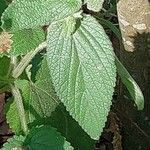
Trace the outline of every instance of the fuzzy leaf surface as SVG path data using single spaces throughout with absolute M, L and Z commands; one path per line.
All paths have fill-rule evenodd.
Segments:
M 40 122 L 42 118 L 50 117 L 51 113 L 52 112 L 56 109 L 55 108 L 58 104 L 57 98 L 55 94 L 48 69 L 46 65 L 46 60 L 45 58 L 42 62 L 41 66 L 36 75 L 35 82 L 35 83 L 31 81 L 30 82 L 26 80 L 19 80 L 16 82 L 17 86 L 21 89 L 24 100 L 25 111 L 26 110 L 27 111 L 28 121 L 30 123 L 34 121 L 36 121 Z
M 90 16 L 84 16 L 79 27 L 75 32 L 74 26 L 78 25 L 71 17 L 66 19 L 65 21 L 54 23 L 49 26 L 48 33 L 47 41 L 48 45 L 47 50 L 47 58 L 52 80 L 54 84 L 55 90 L 60 99 L 64 104 L 72 116 L 93 139 L 98 139 L 100 134 L 103 130 L 111 104 L 111 101 L 114 89 L 116 79 L 116 73 L 115 60 L 112 46 L 102 26 L 98 24 L 96 20 Z
M 3 25 L 2 25 L 4 29 L 8 29 L 8 28 L 12 30 L 18 30 L 25 29 L 34 28 L 37 26 L 49 25 L 51 22 L 63 19 L 68 16 L 73 14 L 79 10 L 81 6 L 81 0 L 13 0 L 13 1 L 5 11 L 3 14 L 2 19 Z
M 12 46 L 10 51 L 10 55 L 16 56 L 20 55 L 24 55 L 31 51 L 32 50 L 34 50 L 38 45 L 44 41 L 45 37 L 44 30 L 43 32 L 42 28 L 38 27 L 39 28 L 29 29 L 25 29 L 13 32 L 11 32 L 12 36 L 12 42 L 13 40 Z
M 44 60 L 43 58 L 42 63 L 37 66 L 35 66 L 39 69 L 34 71 L 36 71 L 34 82 L 25 80 L 16 80 L 15 83 L 17 86 L 21 91 L 23 98 L 24 105 L 26 113 L 26 116 L 28 124 L 33 123 L 33 126 L 36 126 L 37 124 L 41 124 L 41 121 L 43 121 L 43 118 L 50 117 L 52 111 L 53 112 L 54 111 L 58 104 L 59 103 L 53 88 L 48 69 L 45 58 Z M 20 116 L 16 115 L 16 105 L 13 100 L 13 102 L 7 104 L 7 111 L 6 115 L 7 117 L 7 121 L 14 132 L 17 134 L 21 132 L 21 129 L 19 117 Z

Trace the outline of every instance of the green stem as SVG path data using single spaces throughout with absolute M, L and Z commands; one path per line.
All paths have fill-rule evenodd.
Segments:
M 23 102 L 21 94 L 19 90 L 15 85 L 11 85 L 12 94 L 13 94 L 15 102 L 17 106 L 18 111 L 19 115 L 18 113 L 20 120 L 21 124 L 24 134 L 27 134 L 28 130 L 26 118 L 25 112 L 23 104 Z
M 18 78 L 23 72 L 30 62 L 35 56 L 36 54 L 45 48 L 46 48 L 47 45 L 46 42 L 44 42 L 40 44 L 35 50 L 30 52 L 24 56 L 20 62 L 13 71 L 12 74 L 12 75 L 14 78 Z

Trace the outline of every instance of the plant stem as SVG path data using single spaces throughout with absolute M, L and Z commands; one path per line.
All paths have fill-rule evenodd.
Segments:
M 21 94 L 19 90 L 15 85 L 11 85 L 12 94 L 13 94 L 15 102 L 17 106 L 18 111 L 21 124 L 24 134 L 26 134 L 28 130 L 26 119 L 25 112 L 23 104 L 23 102 Z
M 35 56 L 36 54 L 45 48 L 46 48 L 47 45 L 46 42 L 41 43 L 34 51 L 32 51 L 25 55 L 13 71 L 12 74 L 12 75 L 14 78 L 18 78 L 23 72 L 30 62 Z

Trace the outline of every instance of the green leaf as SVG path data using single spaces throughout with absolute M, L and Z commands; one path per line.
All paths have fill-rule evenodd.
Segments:
M 144 97 L 142 92 L 140 88 L 136 82 L 132 77 L 127 70 L 122 64 L 117 57 L 116 55 L 116 63 L 118 75 L 121 77 L 121 80 L 128 90 L 132 98 L 135 102 L 137 106 L 138 109 L 141 110 L 144 108 Z M 100 23 L 105 25 L 113 31 L 113 32 L 120 41 L 122 40 L 121 37 L 121 33 L 120 31 L 114 24 L 107 20 L 100 18 L 96 17 L 100 22 Z
M 22 133 L 21 125 L 18 113 L 16 104 L 14 100 L 13 99 L 9 99 L 7 103 L 6 102 L 5 110 L 6 116 L 6 120 L 10 127 L 13 132 L 18 135 Z
M 32 50 L 34 50 L 38 45 L 44 41 L 45 37 L 44 30 L 43 32 L 42 28 L 36 28 L 34 29 L 26 29 L 13 32 L 10 33 L 14 36 L 12 36 L 13 43 L 10 51 L 10 55 L 18 56 L 19 55 L 23 55 L 31 51 Z
M 27 136 L 27 140 L 25 142 L 26 147 L 30 150 L 51 150 L 49 149 L 56 150 L 73 150 L 73 147 L 71 147 L 70 143 L 65 140 L 65 138 L 60 135 L 61 134 L 57 132 L 56 129 L 53 128 L 49 126 L 42 126 L 37 128 L 36 128 L 32 130 L 31 131 L 29 135 Z
M 46 123 L 49 124 L 54 127 L 65 137 L 67 141 L 71 143 L 75 150 L 93 150 L 95 146 L 96 141 L 92 140 L 88 134 L 79 126 L 78 122 L 75 121 L 69 114 L 66 110 L 64 106 L 61 103 L 55 110 L 52 114 L 50 118 L 46 118 Z
M 104 0 L 86 0 L 83 2 L 87 4 L 87 8 L 90 10 L 96 11 L 100 11 L 100 10 L 102 7 Z
M 31 117 L 27 120 L 30 128 L 32 128 L 36 126 L 37 125 L 45 124 L 50 125 L 54 127 L 70 142 L 74 148 L 78 150 L 83 149 L 89 150 L 94 149 L 94 147 L 95 141 L 90 138 L 83 130 L 73 118 L 72 118 L 61 104 L 55 103 L 57 107 L 52 113 L 50 111 L 54 109 L 53 105 L 47 107 L 45 111 L 49 111 L 50 113 L 47 117 L 43 115 L 39 116 L 40 111 L 36 109 L 36 112 L 34 108 L 37 106 L 33 104 L 29 97 L 30 93 L 32 95 L 31 91 L 27 89 L 29 89 L 29 82 L 24 80 L 25 81 L 21 81 L 17 82 L 17 85 L 22 89 L 22 93 L 24 97 L 25 105 L 26 103 L 25 108 L 27 112 L 27 117 L 29 113 Z M 48 81 L 49 79 L 50 81 L 50 75 L 46 73 L 48 71 L 48 67 L 45 60 L 44 59 L 41 64 L 41 60 L 41 56 L 37 55 L 34 59 L 32 63 L 32 79 L 35 83 L 39 82 L 43 82 L 40 84 L 44 83 L 42 86 L 45 91 L 45 87 L 47 87 L 44 82 L 41 81 L 46 80 Z M 7 116 L 7 121 L 11 122 L 10 125 L 14 130 L 12 131 L 16 131 L 15 133 L 21 132 L 21 127 L 19 117 L 18 115 L 14 115 L 16 114 L 16 109 L 15 111 L 16 106 L 13 106 L 13 102 L 10 102 L 6 105 L 10 108 L 9 113 Z M 49 98 L 49 103 L 53 103 L 54 101 L 53 100 Z M 54 87 L 49 88 L 47 92 L 48 93 L 50 92 L 48 91 Z M 55 101 L 58 101 L 57 97 L 55 96 Z M 34 99 L 35 102 L 34 104 L 37 103 L 37 99 Z M 45 99 L 41 99 L 41 101 L 45 102 Z M 55 91 L 54 93 L 50 95 L 55 95 L 56 95 Z M 9 103 L 11 103 L 10 107 Z M 17 129 L 14 127 L 18 127 Z M 48 79 L 46 78 L 47 75 Z M 43 93 L 42 91 L 41 96 Z
M 132 98 L 135 102 L 137 106 L 138 110 L 143 110 L 144 108 L 144 97 L 142 92 L 140 88 L 133 78 L 132 77 L 128 72 L 126 69 L 118 59 L 116 56 L 116 63 L 118 75 L 121 77 L 121 80 L 128 90 Z
M 111 101 L 114 89 L 116 78 L 116 73 L 115 60 L 114 56 L 113 49 L 109 40 L 102 27 L 97 23 L 95 19 L 90 16 L 85 16 L 81 22 L 80 27 L 75 32 L 72 30 L 75 23 L 70 23 L 67 18 L 66 21 L 58 22 L 51 24 L 48 30 L 47 44 L 47 58 L 53 84 L 54 82 L 55 89 L 60 99 L 64 104 L 72 116 L 93 139 L 98 139 L 100 134 L 103 130 L 111 104 Z M 76 26 L 79 26 L 77 23 Z
M 6 29 L 17 30 L 25 29 L 34 28 L 37 26 L 39 26 L 48 25 L 54 21 L 56 21 L 64 18 L 73 14 L 79 10 L 81 6 L 81 0 L 20 0 L 13 0 L 13 1 L 6 10 L 3 14 L 2 18 L 3 24 L 3 28 Z
M 23 150 L 27 149 L 32 150 L 43 150 L 43 149 L 47 150 L 51 149 L 56 150 L 73 150 L 73 148 L 70 144 L 70 143 L 66 141 L 64 137 L 61 136 L 59 132 L 55 131 L 57 130 L 49 126 L 40 126 L 42 127 L 37 127 L 32 129 L 26 137 L 20 136 L 15 136 L 12 138 L 8 139 L 7 143 L 4 144 L 2 149 L 0 150 Z
M 35 79 L 35 82 L 24 80 L 16 80 L 15 83 L 19 89 L 21 89 L 22 94 L 24 103 L 25 110 L 26 112 L 26 116 L 28 124 L 33 123 L 34 121 L 34 125 L 41 124 L 41 123 L 43 120 L 43 118 L 50 117 L 51 114 L 55 109 L 59 103 L 58 99 L 53 88 L 52 82 L 51 81 L 50 76 L 47 65 L 46 60 L 47 59 L 43 59 L 42 61 L 39 69 L 33 71 L 36 71 Z M 21 132 L 21 127 L 19 117 L 19 116 L 15 114 L 17 113 L 15 109 L 16 109 L 16 105 L 14 101 L 8 103 L 7 115 L 7 121 L 14 132 L 17 134 Z M 36 66 L 37 68 L 40 66 Z
M 24 100 L 24 104 L 28 119 L 28 123 L 30 123 L 34 121 L 37 121 L 37 124 L 40 123 L 43 118 L 50 117 L 51 113 L 52 112 L 53 112 L 59 103 L 58 99 L 55 94 L 48 69 L 46 59 L 43 59 L 42 64 L 36 75 L 35 82 L 24 80 L 19 80 L 15 82 L 18 87 L 19 88 L 21 89 Z
M 25 138 L 26 137 L 20 136 L 15 136 L 12 138 L 8 139 L 7 143 L 4 144 L 2 149 L 0 150 L 23 150 L 23 145 Z

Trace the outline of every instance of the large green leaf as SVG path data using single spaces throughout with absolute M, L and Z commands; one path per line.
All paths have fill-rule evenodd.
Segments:
M 82 23 L 76 22 L 80 24 L 75 24 L 75 18 L 73 23 L 73 18 L 68 18 L 64 21 L 62 21 L 51 24 L 48 30 L 47 44 L 47 58 L 48 62 L 53 83 L 54 83 L 55 89 L 59 97 L 75 120 L 77 120 L 84 130 L 94 139 L 98 139 L 100 134 L 103 130 L 111 104 L 111 101 L 114 89 L 116 79 L 116 73 L 115 60 L 114 56 L 113 49 L 109 40 L 102 27 L 97 23 L 95 19 L 90 16 L 85 16 L 81 22 Z M 75 26 L 79 27 L 75 32 L 74 29 Z
M 87 8 L 90 10 L 96 11 L 100 11 L 100 10 L 102 7 L 104 0 L 86 0 L 84 1 L 87 5 Z
M 80 9 L 81 5 L 81 0 L 13 0 L 13 1 L 6 10 L 3 14 L 2 18 L 3 24 L 3 28 L 6 29 L 10 28 L 13 30 L 20 30 L 26 28 L 26 29 L 33 28 L 37 26 L 41 26 L 50 24 L 51 22 L 62 19 L 74 13 Z
M 70 143 L 65 140 L 65 138 L 60 135 L 61 134 L 57 132 L 56 129 L 53 128 L 49 126 L 43 126 L 33 129 L 27 137 L 27 138 L 25 142 L 25 146 L 30 150 L 51 150 L 49 149 L 56 150 L 73 150 L 73 148 L 70 144 Z
M 29 124 L 29 128 L 33 128 L 37 125 L 45 124 L 50 125 L 56 128 L 72 145 L 76 150 L 79 150 L 84 149 L 89 150 L 94 149 L 94 145 L 95 141 L 90 138 L 83 130 L 78 124 L 68 113 L 65 109 L 65 107 L 61 104 L 57 103 L 58 100 L 56 96 L 52 96 L 57 94 L 53 91 L 54 93 L 49 92 L 50 89 L 53 89 L 53 86 L 48 88 L 47 93 L 55 98 L 57 108 L 51 114 L 51 110 L 55 109 L 54 108 L 53 105 L 49 106 L 49 105 L 45 108 L 48 115 L 48 111 L 49 111 L 49 115 L 45 116 L 46 115 L 38 115 L 41 114 L 41 110 L 37 109 L 35 109 L 36 107 L 35 103 L 37 103 L 37 107 L 39 105 L 37 99 L 31 99 L 28 95 L 35 95 L 33 91 L 33 93 L 29 90 L 30 86 L 28 81 L 18 81 L 17 84 L 22 90 L 23 97 L 26 104 L 25 107 L 27 114 L 31 114 L 29 115 L 33 117 L 30 117 L 29 120 L 27 116 L 27 121 Z M 35 83 L 33 84 L 39 83 L 39 82 L 43 85 L 41 86 L 44 91 L 47 87 L 45 83 L 47 81 L 48 83 L 50 79 L 50 75 L 46 73 L 48 71 L 48 67 L 44 59 L 41 64 L 41 56 L 39 55 L 34 58 L 34 59 L 32 63 L 33 64 L 32 69 L 32 79 Z M 17 113 L 16 108 L 14 101 L 13 102 L 9 102 L 6 107 L 11 109 L 7 111 L 7 120 L 15 133 L 20 133 L 21 129 L 21 125 L 20 123 L 19 116 L 15 114 Z M 42 95 L 41 100 L 44 104 L 46 102 L 45 101 L 49 103 L 54 103 L 53 99 L 49 98 L 49 101 L 44 100 L 46 99 Z M 32 100 L 36 101 L 33 104 Z M 44 94 L 42 91 L 40 95 Z
M 12 46 L 10 52 L 11 55 L 23 55 L 31 51 L 32 50 L 33 50 L 41 43 L 45 40 L 45 35 L 43 30 L 41 29 L 43 28 L 37 27 L 39 28 L 29 29 L 25 29 L 13 32 L 10 33 L 13 35 L 12 38 L 13 41 Z

